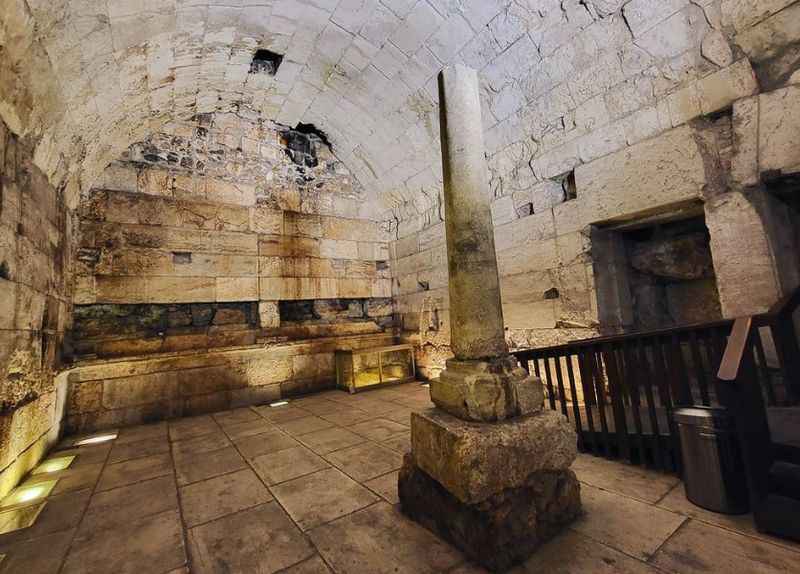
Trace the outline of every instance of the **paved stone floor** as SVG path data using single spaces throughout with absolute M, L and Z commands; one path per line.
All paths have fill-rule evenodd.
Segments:
M 414 573 L 443 572 L 463 574 L 481 573 L 456 551 L 399 514 L 395 484 L 403 453 L 409 446 L 409 413 L 430 406 L 427 389 L 415 384 L 351 396 L 337 390 L 297 400 L 286 406 L 248 408 L 120 430 L 116 440 L 74 448 L 75 437 L 65 440 L 49 459 L 77 456 L 67 470 L 34 475 L 22 487 L 52 488 L 43 504 L 35 499 L 1 509 L 0 526 L 36 519 L 31 526 L 0 535 L 0 573 L 166 574 L 170 573 Z M 580 478 L 586 514 L 569 531 L 546 546 L 518 572 L 592 573 L 703 572 L 800 572 L 800 546 L 756 534 L 748 517 L 727 517 L 705 512 L 687 502 L 677 478 L 583 455 L 573 466 Z

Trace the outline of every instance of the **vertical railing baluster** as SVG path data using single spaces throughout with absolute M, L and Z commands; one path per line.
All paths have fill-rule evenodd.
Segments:
M 689 342 L 692 360 L 694 367 L 695 375 L 700 393 L 702 404 L 706 406 L 710 406 L 710 399 L 708 389 L 708 384 L 704 367 L 700 351 L 700 345 L 696 331 L 691 331 L 689 335 Z
M 590 364 L 589 364 L 587 347 L 581 346 L 578 350 L 578 363 L 584 400 L 584 410 L 586 417 L 588 429 L 588 436 L 591 450 L 595 454 L 599 454 L 599 447 L 594 422 L 591 397 L 594 393 L 591 382 L 592 377 Z
M 623 342 L 622 351 L 626 367 L 625 371 L 630 395 L 630 406 L 635 430 L 640 462 L 642 466 L 646 466 L 646 450 L 644 440 L 641 413 L 640 391 L 642 374 L 639 365 L 631 351 L 632 341 Z
M 590 347 L 589 363 L 592 370 L 592 379 L 601 427 L 604 450 L 604 455 L 608 457 L 612 456 L 611 442 L 612 442 L 609 432 L 606 409 L 606 391 L 603 383 L 602 370 L 602 366 L 598 350 L 594 346 Z
M 603 350 L 608 376 L 608 385 L 611 398 L 612 413 L 614 420 L 616 442 L 618 447 L 619 457 L 631 461 L 631 457 L 630 438 L 628 433 L 624 400 L 624 386 L 622 382 L 615 348 L 611 343 L 604 345 Z
M 574 422 L 578 439 L 578 446 L 579 450 L 584 450 L 584 441 L 582 424 L 576 384 L 575 384 L 571 353 L 568 350 L 565 357 L 567 372 L 568 382 L 572 399 L 572 403 Z
M 544 356 L 544 367 L 546 379 L 546 385 L 548 392 L 549 398 L 549 402 L 551 410 L 556 410 L 555 399 L 555 395 L 550 368 L 550 358 L 549 354 Z
M 557 353 L 554 356 L 557 386 L 559 392 L 561 405 L 561 412 L 565 417 L 569 418 L 567 405 L 566 402 L 567 399 L 564 386 L 561 361 L 561 355 Z
M 639 363 L 642 371 L 642 378 L 648 405 L 648 415 L 653 446 L 653 461 L 655 466 L 664 469 L 668 466 L 663 452 L 661 447 L 660 428 L 657 413 L 657 409 L 653 387 L 654 376 L 644 339 L 638 339 L 637 343 L 639 359 Z
M 764 349 L 760 330 L 756 328 L 753 336 L 758 364 L 758 370 L 763 381 L 763 388 L 766 392 L 769 406 L 776 406 L 777 402 L 775 393 L 766 359 L 766 355 Z

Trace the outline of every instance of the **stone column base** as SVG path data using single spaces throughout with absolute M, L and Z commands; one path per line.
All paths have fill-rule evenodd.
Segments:
M 488 422 L 499 421 L 536 413 L 542 409 L 544 398 L 543 386 L 540 380 L 525 371 L 512 354 L 492 359 L 467 361 L 454 359 L 447 360 L 445 369 L 436 380 L 432 381 L 430 388 L 432 402 L 441 409 L 462 419 Z
M 440 484 L 415 465 L 412 454 L 407 453 L 399 476 L 398 491 L 404 513 L 458 548 L 473 561 L 493 572 L 504 572 L 527 559 L 542 544 L 557 534 L 581 513 L 579 482 L 572 470 L 540 471 L 530 475 L 525 486 L 504 490 L 479 503 L 466 504 L 451 494 Z
M 575 430 L 561 414 L 548 410 L 532 415 L 494 423 L 464 421 L 438 409 L 431 409 L 422 413 L 413 413 L 411 421 L 412 452 L 406 455 L 399 479 L 398 490 L 403 510 L 407 515 L 455 545 L 474 561 L 495 572 L 501 572 L 526 559 L 539 546 L 557 533 L 578 516 L 581 510 L 579 482 L 569 468 L 577 454 Z

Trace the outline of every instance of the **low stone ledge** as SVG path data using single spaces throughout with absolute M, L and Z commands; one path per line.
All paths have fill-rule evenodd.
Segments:
M 411 425 L 412 451 L 416 465 L 443 486 L 463 503 L 474 504 L 483 501 L 504 490 L 522 487 L 535 472 L 567 470 L 577 456 L 577 441 L 574 429 L 561 414 L 549 410 L 533 415 L 495 423 L 481 423 L 464 421 L 438 409 L 431 409 L 424 412 L 412 414 Z

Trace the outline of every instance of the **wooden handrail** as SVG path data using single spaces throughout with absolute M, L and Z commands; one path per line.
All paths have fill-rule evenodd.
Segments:
M 735 320 L 717 375 L 719 380 L 727 382 L 735 382 L 738 378 L 740 369 L 747 347 L 753 323 L 753 317 L 743 317 Z

